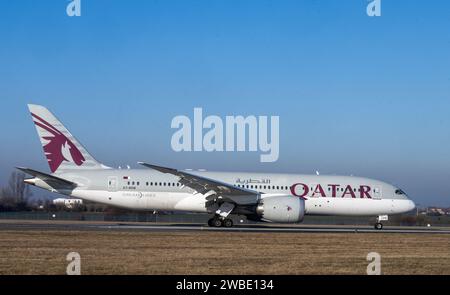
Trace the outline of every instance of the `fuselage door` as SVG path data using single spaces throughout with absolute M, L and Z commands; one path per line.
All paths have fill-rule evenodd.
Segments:
M 112 177 L 108 177 L 108 191 L 113 192 L 117 191 L 118 179 L 116 176 L 110 176 Z
M 382 197 L 382 191 L 381 187 L 377 186 L 375 188 L 374 186 L 373 197 L 375 199 L 381 199 Z

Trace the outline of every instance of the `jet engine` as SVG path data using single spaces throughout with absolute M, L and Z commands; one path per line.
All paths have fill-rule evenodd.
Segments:
M 257 206 L 256 211 L 257 216 L 262 220 L 271 222 L 286 223 L 293 223 L 300 222 L 303 220 L 305 213 L 305 203 L 304 199 L 289 195 L 281 195 L 277 196 L 272 196 L 263 198 Z

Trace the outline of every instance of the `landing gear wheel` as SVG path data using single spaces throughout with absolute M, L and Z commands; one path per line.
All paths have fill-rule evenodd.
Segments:
M 223 226 L 227 228 L 229 228 L 233 227 L 233 221 L 230 219 L 225 219 L 223 222 Z
M 221 227 L 223 225 L 222 221 L 218 218 L 214 218 L 212 222 L 213 226 L 216 227 Z
M 215 225 L 213 223 L 214 219 L 212 218 L 208 220 L 208 226 L 212 227 Z
M 379 222 L 377 222 L 374 227 L 374 228 L 378 230 L 382 230 L 383 228 L 383 224 Z

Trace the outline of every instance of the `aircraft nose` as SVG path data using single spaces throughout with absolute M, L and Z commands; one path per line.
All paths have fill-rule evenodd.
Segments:
M 408 204 L 407 205 L 408 211 L 411 211 L 416 208 L 416 207 L 415 203 L 411 200 L 408 200 Z

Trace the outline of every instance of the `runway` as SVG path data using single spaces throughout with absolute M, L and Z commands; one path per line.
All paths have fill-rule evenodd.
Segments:
M 127 229 L 136 230 L 159 231 L 210 231 L 233 232 L 273 232 L 296 233 L 308 232 L 311 233 L 382 233 L 423 233 L 432 234 L 430 233 L 439 234 L 450 234 L 450 230 L 434 230 L 422 229 L 424 230 L 416 229 L 392 228 L 386 228 L 380 231 L 372 228 L 330 227 L 287 227 L 265 226 L 238 226 L 231 228 L 213 228 L 205 226 L 179 226 L 175 225 L 169 226 L 160 226 L 156 225 L 152 226 L 134 226 L 120 225 L 118 226 L 107 226 L 108 229 Z
M 268 224 L 253 224 L 237 225 L 231 228 L 219 228 L 209 227 L 203 224 L 157 223 L 153 223 L 149 224 L 101 222 L 98 223 L 69 221 L 65 222 L 57 221 L 9 221 L 2 220 L 0 223 L 0 230 L 51 230 L 104 231 L 134 231 L 157 232 L 237 232 L 296 233 L 374 233 L 379 234 L 386 233 L 419 234 L 450 234 L 450 228 L 446 227 L 436 227 L 432 228 L 422 227 L 405 227 L 385 226 L 383 230 L 376 230 L 369 226 L 346 226 L 332 225 L 328 226 L 318 225 L 290 225 Z

